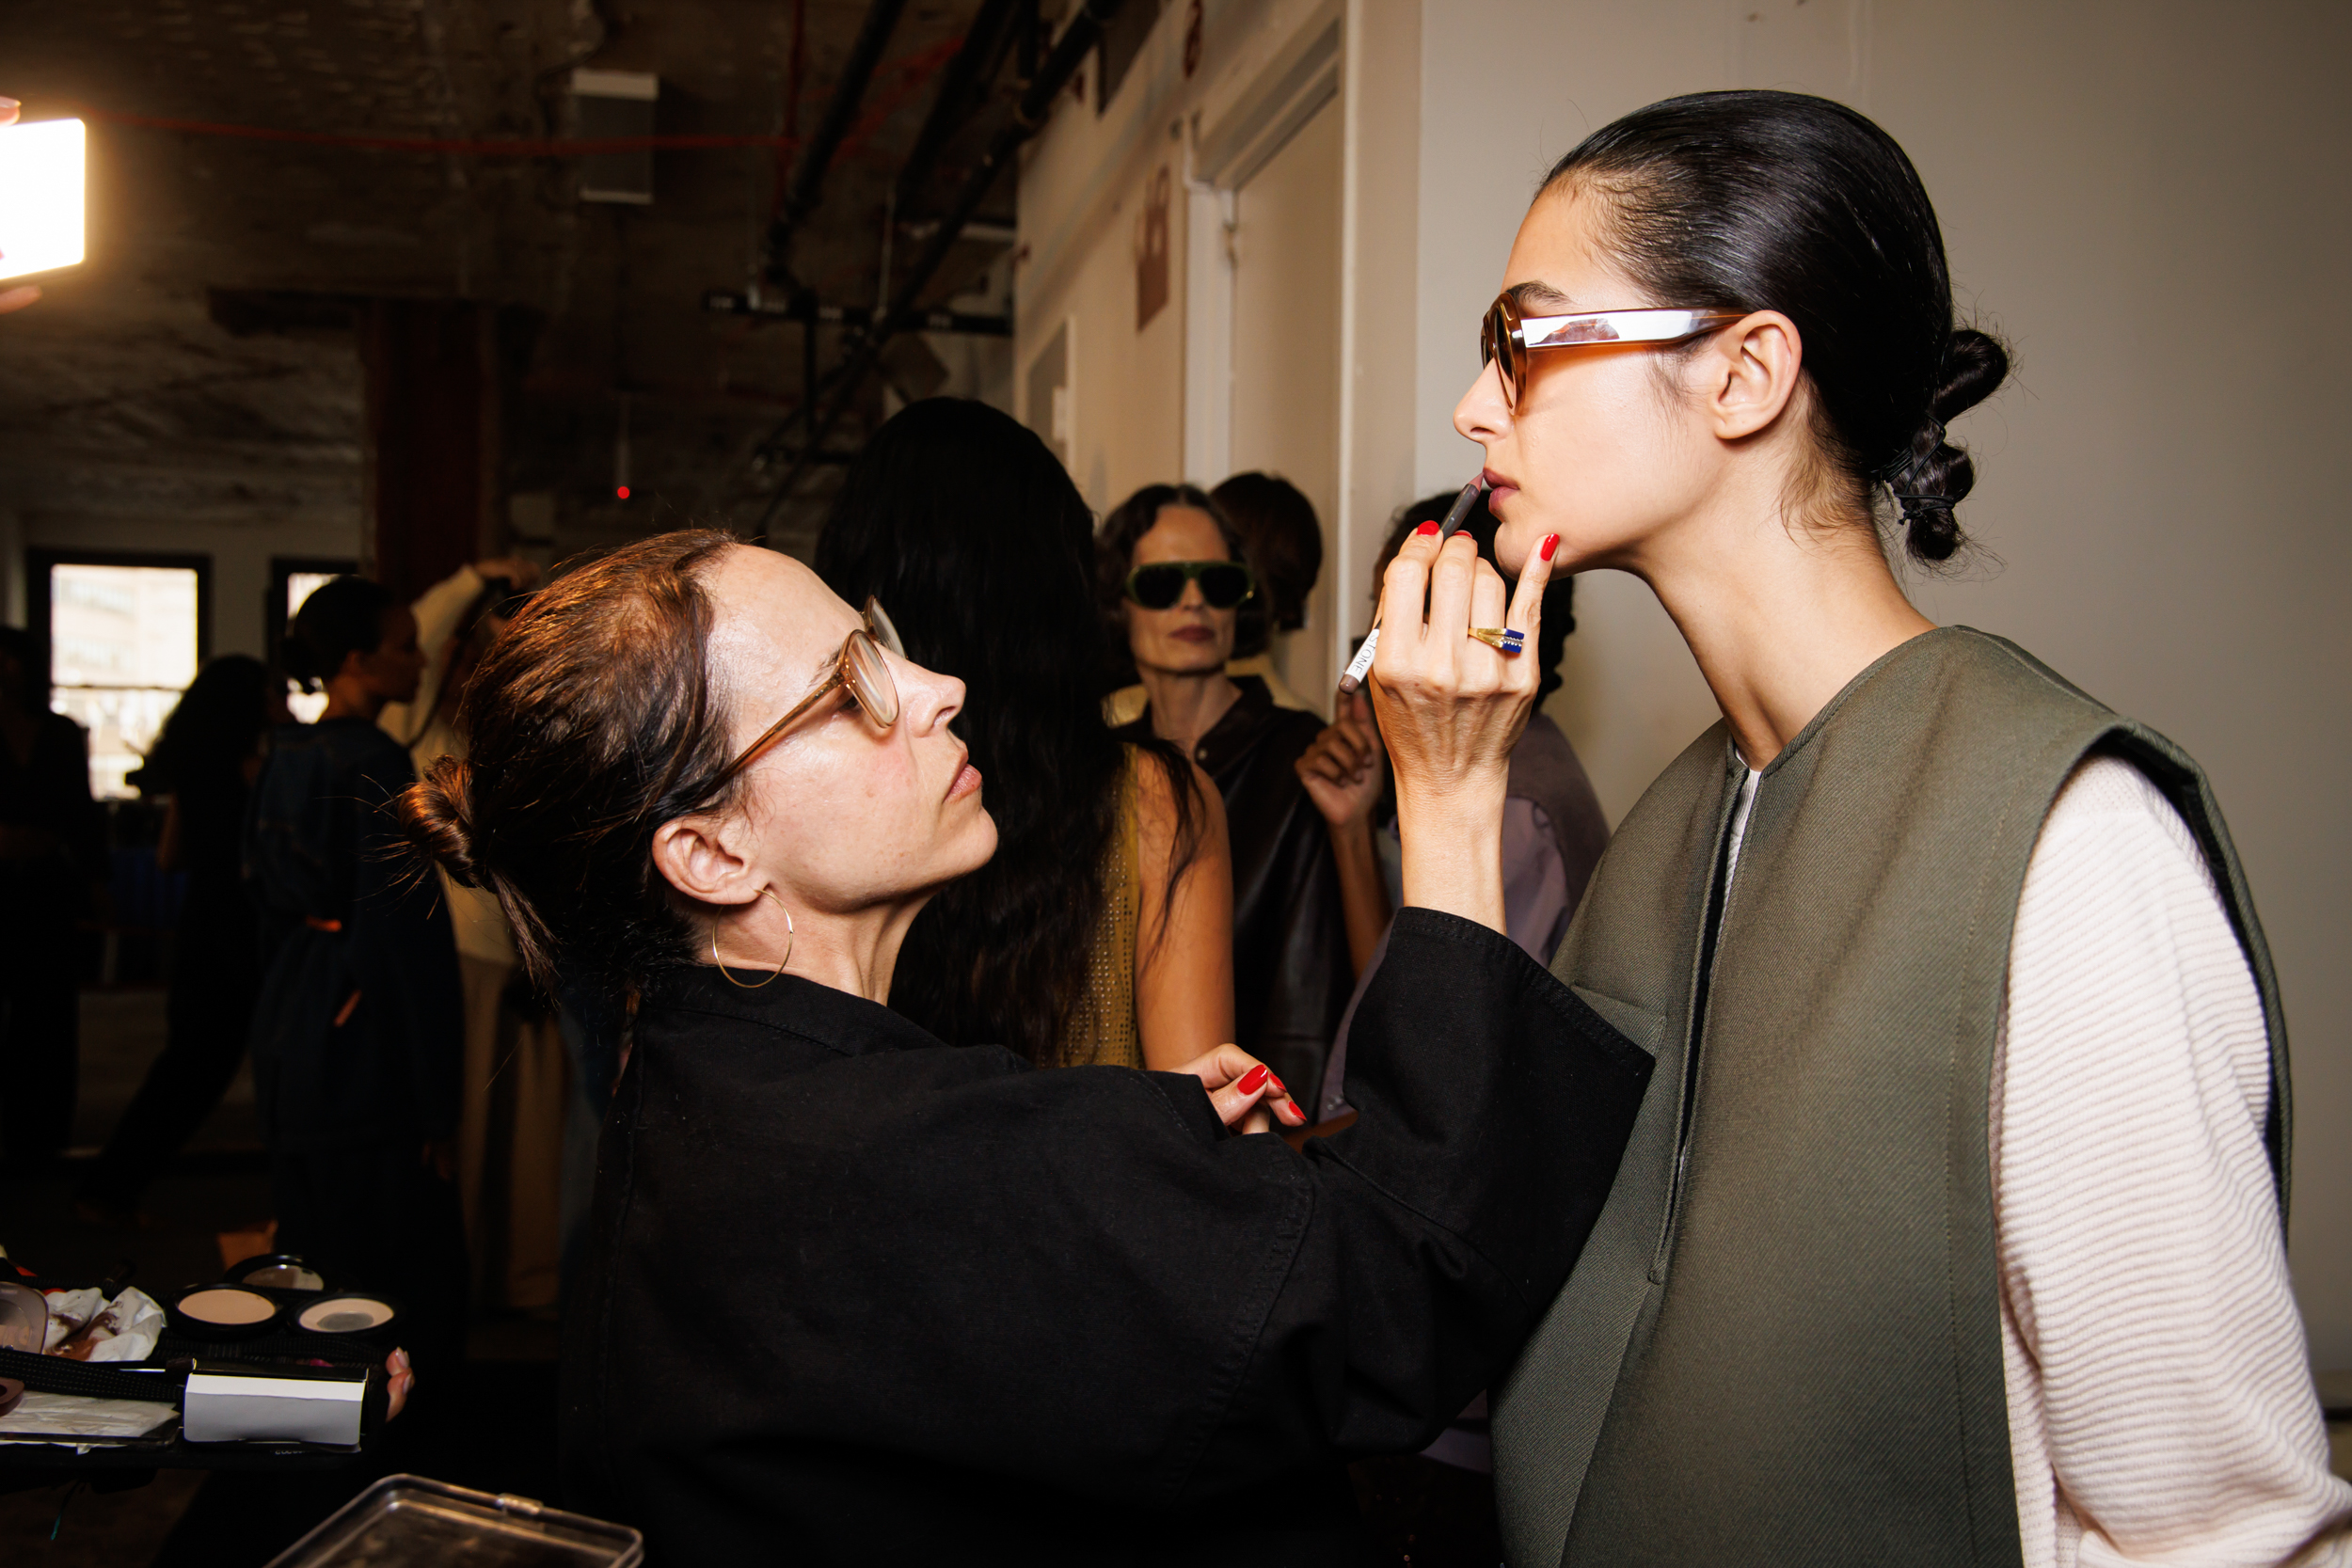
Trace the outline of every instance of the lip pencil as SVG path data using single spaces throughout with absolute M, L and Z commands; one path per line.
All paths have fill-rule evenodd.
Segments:
M 1373 664 L 1379 638 L 1379 626 L 1376 620 L 1340 680 L 1338 690 L 1343 696 L 1358 690 Z M 1472 506 L 1486 488 L 1483 475 L 1466 483 L 1440 523 L 1439 531 L 1440 545 L 1456 532 Z

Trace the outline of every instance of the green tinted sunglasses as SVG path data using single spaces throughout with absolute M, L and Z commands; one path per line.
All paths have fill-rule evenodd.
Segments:
M 1254 578 L 1247 564 L 1230 560 L 1155 562 L 1136 567 L 1125 578 L 1124 593 L 1131 601 L 1147 610 L 1163 610 L 1173 608 L 1184 595 L 1185 582 L 1198 580 L 1202 598 L 1209 608 L 1220 610 L 1232 610 L 1254 595 Z

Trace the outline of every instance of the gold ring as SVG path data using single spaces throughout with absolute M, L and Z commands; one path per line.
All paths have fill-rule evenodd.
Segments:
M 1506 655 L 1515 655 L 1523 651 L 1525 634 L 1521 631 L 1510 628 L 1487 628 L 1472 627 L 1468 630 L 1469 636 Z

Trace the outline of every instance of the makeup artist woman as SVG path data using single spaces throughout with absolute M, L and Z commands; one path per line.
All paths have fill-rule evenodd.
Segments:
M 1481 695 L 1459 705 L 1460 755 L 1494 775 L 1491 802 L 1455 779 L 1399 778 L 1405 796 L 1451 789 L 1428 840 L 1406 839 L 1407 908 L 1359 1022 L 1349 1085 L 1360 1124 L 1301 1153 L 1254 1130 L 1303 1120 L 1263 1069 L 1229 1046 L 1173 1073 L 1106 1067 L 1039 1071 L 997 1047 L 948 1048 L 882 1006 L 906 928 L 932 890 L 987 861 L 996 835 L 953 721 L 963 687 L 904 659 L 884 617 L 852 610 L 793 560 L 708 532 L 641 541 L 555 581 L 489 650 L 461 710 L 471 763 L 444 758 L 400 806 L 412 840 L 502 900 L 526 963 L 622 975 L 638 997 L 632 1051 L 603 1135 L 587 1288 L 567 1319 L 562 1441 L 573 1499 L 644 1529 L 657 1562 L 1357 1562 L 1342 1459 L 1419 1448 L 1509 1360 L 1567 1274 L 1613 1174 L 1649 1065 L 1501 934 L 1495 858 L 1504 759 L 1535 678 L 1465 639 Z M 1472 567 L 1457 559 L 1438 573 L 1436 615 L 1466 613 Z M 1486 569 L 1476 607 L 1500 622 L 1502 587 Z

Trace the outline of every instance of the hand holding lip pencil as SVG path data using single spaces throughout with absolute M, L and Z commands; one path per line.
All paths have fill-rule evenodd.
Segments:
M 1343 697 L 1359 689 L 1371 668 L 1377 650 L 1379 625 L 1376 617 L 1375 623 L 1362 642 L 1340 680 L 1338 689 Z M 1438 528 L 1440 544 L 1456 533 L 1472 506 L 1486 488 L 1483 474 L 1465 484 Z

